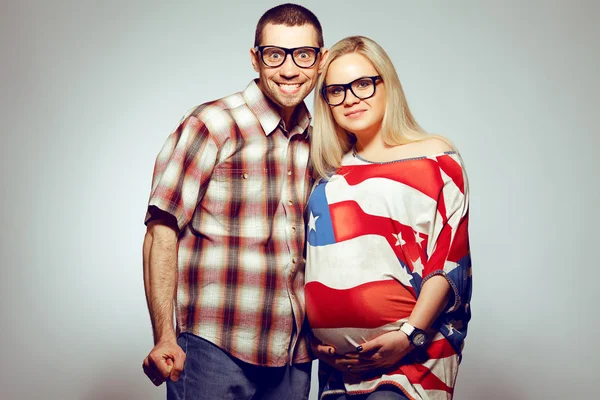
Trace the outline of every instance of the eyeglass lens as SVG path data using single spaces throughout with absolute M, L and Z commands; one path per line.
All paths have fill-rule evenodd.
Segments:
M 349 88 L 356 97 L 360 99 L 366 99 L 374 95 L 375 87 L 375 83 L 373 79 L 369 78 L 359 78 L 349 84 Z M 340 105 L 345 99 L 347 90 L 345 85 L 332 85 L 325 88 L 325 95 L 327 102 L 331 105 Z
M 292 55 L 294 62 L 300 67 L 311 67 L 315 62 L 317 55 L 317 53 L 315 49 L 308 47 L 306 48 L 300 48 L 293 50 Z M 271 67 L 276 67 L 283 64 L 286 56 L 286 51 L 283 49 L 275 47 L 265 47 L 262 51 L 262 57 L 265 64 Z

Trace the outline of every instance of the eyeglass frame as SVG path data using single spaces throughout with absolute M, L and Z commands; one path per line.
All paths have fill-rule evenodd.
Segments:
M 255 46 L 254 49 L 259 52 L 262 63 L 266 66 L 270 68 L 277 68 L 283 65 L 286 60 L 288 55 L 291 55 L 291 58 L 294 64 L 300 68 L 306 69 L 311 68 L 316 64 L 317 60 L 322 48 L 318 47 L 308 46 L 303 46 L 292 48 L 287 48 L 278 46 L 270 45 L 266 45 L 264 46 Z M 314 62 L 309 66 L 299 66 L 294 57 L 293 52 L 300 49 L 313 49 L 316 53 Z M 282 60 L 281 64 L 274 66 L 269 65 L 264 61 L 263 52 L 264 48 L 276 48 L 284 51 L 285 54 Z
M 376 92 L 376 85 L 378 80 L 384 81 L 379 74 L 375 76 L 366 76 L 360 77 L 348 83 L 344 84 L 339 84 L 323 85 L 321 90 L 321 94 L 326 103 L 331 106 L 337 106 L 342 104 L 345 100 L 347 96 L 347 91 L 350 90 L 353 95 L 357 98 L 361 100 L 366 100 L 374 96 Z M 360 97 L 354 92 L 352 88 L 352 84 L 363 79 L 371 79 L 373 83 L 373 93 L 366 97 Z M 339 86 L 343 87 L 344 91 L 344 95 L 342 99 L 339 103 L 333 104 L 329 102 L 325 93 L 326 89 L 335 86 Z

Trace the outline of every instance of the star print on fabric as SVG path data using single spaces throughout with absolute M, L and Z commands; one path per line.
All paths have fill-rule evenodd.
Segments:
M 414 234 L 415 232 L 415 240 L 418 245 L 420 245 L 424 240 L 424 239 L 420 237 L 419 233 L 415 231 Z
M 422 275 L 422 274 L 424 267 L 422 263 L 420 258 L 417 258 L 417 260 L 413 261 L 413 273 L 418 273 L 416 274 Z
M 401 274 L 399 281 L 404 285 L 411 285 L 411 280 L 414 280 L 414 277 L 411 272 L 408 265 L 403 262 L 399 260 L 401 265 L 404 272 L 404 274 Z
M 316 222 L 319 217 L 320 216 L 316 216 L 316 218 L 311 211 L 309 218 L 308 227 L 309 225 L 309 233 L 312 229 L 313 230 L 316 232 Z
M 397 241 L 396 240 L 395 246 L 399 246 L 400 245 L 402 246 L 406 244 L 407 243 L 403 240 L 401 232 L 400 232 L 397 234 L 392 233 L 392 234 Z

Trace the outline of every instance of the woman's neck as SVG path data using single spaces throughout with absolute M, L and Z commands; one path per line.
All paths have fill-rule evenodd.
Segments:
M 387 145 L 384 141 L 379 131 L 372 134 L 361 133 L 360 135 L 356 135 L 357 140 L 354 146 L 357 153 L 363 158 L 375 161 L 379 158 L 385 155 L 391 146 Z

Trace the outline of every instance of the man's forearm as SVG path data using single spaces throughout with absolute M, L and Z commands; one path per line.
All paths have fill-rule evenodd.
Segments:
M 144 239 L 143 254 L 144 278 L 145 292 L 153 330 L 154 342 L 169 340 L 176 340 L 173 318 L 173 308 L 177 279 L 177 234 L 173 229 L 165 225 L 153 224 L 149 226 Z

